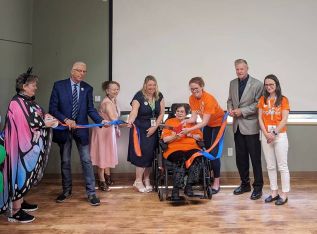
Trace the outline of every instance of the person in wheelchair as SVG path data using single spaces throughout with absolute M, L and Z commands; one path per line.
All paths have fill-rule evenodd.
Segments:
M 173 179 L 173 187 L 171 199 L 172 201 L 176 201 L 181 199 L 179 195 L 179 190 L 183 188 L 184 182 L 184 177 L 186 172 L 185 167 L 185 161 L 192 155 L 200 150 L 200 148 L 195 141 L 202 139 L 202 132 L 198 129 L 195 130 L 185 135 L 180 133 L 183 127 L 182 121 L 184 120 L 189 111 L 189 107 L 184 104 L 175 104 L 175 117 L 168 119 L 165 123 L 165 127 L 162 132 L 162 138 L 165 144 L 167 142 L 167 149 L 163 153 L 163 157 L 174 164 Z M 199 181 L 200 169 L 199 163 L 196 159 L 188 170 L 188 176 L 186 185 L 184 191 L 185 195 L 190 196 L 194 196 L 192 185 Z M 189 125 L 184 127 L 191 127 L 192 124 L 187 124 Z

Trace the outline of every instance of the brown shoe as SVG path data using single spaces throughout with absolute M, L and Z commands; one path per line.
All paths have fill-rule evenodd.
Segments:
M 106 183 L 109 187 L 109 185 L 113 185 L 114 183 L 115 182 L 111 179 L 111 175 L 109 175 L 105 174 L 105 177 Z
M 110 189 L 105 181 L 100 181 L 99 184 L 99 189 L 102 191 L 110 191 Z

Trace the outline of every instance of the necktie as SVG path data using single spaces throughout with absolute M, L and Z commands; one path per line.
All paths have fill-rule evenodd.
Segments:
M 73 85 L 72 100 L 72 104 L 73 102 L 72 109 L 72 119 L 75 120 L 76 120 L 78 113 L 79 106 L 78 103 L 78 95 L 77 86 L 79 85 L 75 84 Z

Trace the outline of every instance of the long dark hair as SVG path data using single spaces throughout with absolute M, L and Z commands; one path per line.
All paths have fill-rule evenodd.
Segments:
M 267 91 L 265 85 L 265 81 L 268 79 L 274 80 L 276 88 L 275 92 L 276 94 L 275 106 L 279 106 L 281 104 L 282 100 L 283 97 L 281 88 L 280 83 L 278 79 L 274 74 L 269 74 L 271 75 L 267 75 L 264 80 L 264 88 L 263 90 L 264 102 L 267 103 L 267 100 L 270 94 Z

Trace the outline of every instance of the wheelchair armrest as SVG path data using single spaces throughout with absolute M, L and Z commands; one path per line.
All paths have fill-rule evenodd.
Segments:
M 163 152 L 165 152 L 167 150 L 168 146 L 169 145 L 162 140 L 161 141 L 160 139 L 159 144 Z
M 197 145 L 202 149 L 206 148 L 205 147 L 205 142 L 202 140 L 196 140 Z

